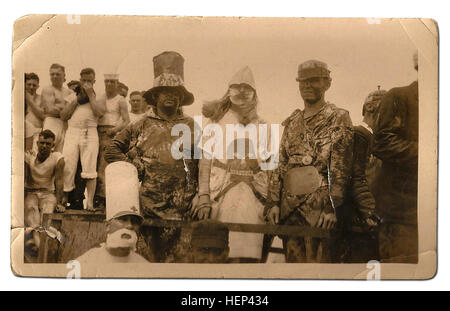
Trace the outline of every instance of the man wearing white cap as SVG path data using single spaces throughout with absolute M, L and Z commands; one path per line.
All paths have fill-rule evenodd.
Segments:
M 105 149 L 111 142 L 113 137 L 129 123 L 129 117 L 127 104 L 125 98 L 118 93 L 119 75 L 117 74 L 104 74 L 105 94 L 100 97 L 99 101 L 106 107 L 106 111 L 102 117 L 100 117 L 98 125 L 99 145 L 99 152 L 97 166 L 97 174 L 98 172 L 95 200 L 96 208 L 104 207 L 105 195 L 105 176 L 104 174 L 107 163 L 104 158 Z
M 85 68 L 80 73 L 80 81 L 81 85 L 75 99 L 61 111 L 61 119 L 69 121 L 64 144 L 63 153 L 65 159 L 64 180 L 64 191 L 66 195 L 66 202 L 68 193 L 75 188 L 74 180 L 77 168 L 78 160 L 81 159 L 82 170 L 81 177 L 86 179 L 87 197 L 87 209 L 91 211 L 94 210 L 93 200 L 95 192 L 96 184 L 97 172 L 96 168 L 99 144 L 97 129 L 98 118 L 102 116 L 105 112 L 105 108 L 104 104 L 96 99 L 96 95 L 93 88 L 95 81 L 95 71 L 91 68 Z
M 336 213 L 342 207 L 351 172 L 353 139 L 352 124 L 348 111 L 337 107 L 325 101 L 325 92 L 331 87 L 331 79 L 327 64 L 316 60 L 309 60 L 299 65 L 297 80 L 299 84 L 299 89 L 305 105 L 305 110 L 298 109 L 287 119 L 282 123 L 285 127 L 280 145 L 279 165 L 275 173 L 271 177 L 269 189 L 269 208 L 267 216 L 272 223 L 282 223 L 288 225 L 312 226 L 328 229 L 334 228 L 337 220 Z M 283 243 L 287 262 L 331 262 L 331 240 L 326 238 L 284 236 Z
M 81 269 L 83 269 L 83 264 L 133 263 L 145 263 L 148 261 L 135 252 L 137 240 L 137 235 L 142 219 L 139 213 L 139 188 L 136 168 L 129 163 L 123 162 L 117 162 L 108 166 L 105 171 L 106 179 L 106 241 L 99 246 L 91 249 L 76 259 L 81 265 Z

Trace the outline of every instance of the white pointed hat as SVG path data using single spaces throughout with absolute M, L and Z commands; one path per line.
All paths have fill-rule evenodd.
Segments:
M 141 217 L 139 205 L 139 183 L 137 169 L 130 163 L 122 161 L 118 161 L 110 164 L 105 169 L 105 181 L 106 203 L 106 220 L 108 221 L 112 219 L 126 215 L 132 215 Z
M 232 78 L 228 84 L 228 86 L 230 86 L 234 84 L 242 84 L 244 83 L 250 86 L 256 91 L 256 87 L 254 77 L 252 72 L 249 66 L 245 66 L 236 73 Z

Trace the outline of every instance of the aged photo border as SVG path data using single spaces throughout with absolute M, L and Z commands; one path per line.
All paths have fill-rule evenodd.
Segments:
M 419 265 L 399 264 L 381 264 L 380 269 L 382 279 L 427 279 L 433 277 L 437 267 L 436 234 L 429 234 L 430 230 L 436 233 L 437 197 L 437 157 L 438 121 L 438 39 L 436 24 L 431 20 L 401 19 L 402 26 L 419 50 L 419 107 L 420 111 L 419 120 L 420 135 L 419 140 L 419 192 L 418 196 L 419 224 Z M 134 278 L 212 278 L 321 279 L 366 279 L 368 272 L 374 268 L 363 264 L 264 264 L 228 265 L 164 264 L 149 263 L 140 265 L 121 265 L 119 269 L 106 266 L 82 274 L 83 277 Z M 23 200 L 23 104 L 23 81 L 22 77 L 25 70 L 20 65 L 20 48 L 14 51 L 13 61 L 14 75 L 13 103 L 12 206 L 12 216 L 22 212 Z M 63 264 L 23 264 L 23 248 L 17 248 L 11 254 L 12 266 L 15 273 L 23 276 L 66 277 L 71 268 Z M 16 38 L 12 46 L 15 50 L 20 39 Z M 283 19 L 279 21 L 288 23 L 293 19 Z M 18 237 L 21 229 L 19 225 L 14 231 L 19 230 Z

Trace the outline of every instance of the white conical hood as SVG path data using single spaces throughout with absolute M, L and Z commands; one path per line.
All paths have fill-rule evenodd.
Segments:
M 138 174 L 135 166 L 127 162 L 120 161 L 109 164 L 105 170 L 106 209 L 106 220 L 126 215 L 133 215 L 140 216 L 139 209 L 139 187 Z
M 256 87 L 254 77 L 252 72 L 249 66 L 246 66 L 241 69 L 233 76 L 228 85 L 229 86 L 233 85 L 234 84 L 240 84 L 244 83 L 250 85 L 256 91 Z

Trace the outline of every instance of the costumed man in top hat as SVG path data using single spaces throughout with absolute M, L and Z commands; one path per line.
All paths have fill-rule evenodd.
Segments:
M 211 157 L 201 159 L 199 166 L 199 202 L 197 210 L 198 218 L 203 219 L 209 217 L 223 222 L 257 224 L 264 224 L 264 204 L 267 197 L 268 183 L 268 172 L 261 169 L 260 164 L 264 159 L 260 158 L 258 133 L 253 137 L 247 132 L 243 134 L 247 137 L 240 137 L 234 132 L 234 137 L 228 137 L 227 128 L 230 125 L 243 128 L 252 125 L 257 130 L 260 124 L 266 124 L 257 114 L 258 99 L 253 74 L 249 67 L 245 66 L 234 75 L 228 84 L 228 88 L 225 94 L 221 99 L 207 103 L 203 107 L 203 114 L 209 118 L 209 124 L 220 127 L 223 133 L 223 142 L 224 150 L 218 151 L 216 145 L 214 150 L 202 150 L 206 152 L 212 152 Z M 233 262 L 240 263 L 260 262 L 262 256 L 263 234 L 255 233 L 230 232 L 230 258 Z M 239 143 L 245 150 L 239 148 Z
M 269 203 L 270 208 L 266 214 L 270 222 L 291 225 L 313 226 L 325 229 L 331 229 L 335 227 L 337 221 L 336 212 L 343 205 L 345 192 L 351 172 L 352 150 L 352 124 L 348 111 L 337 107 L 333 104 L 326 102 L 324 97 L 331 84 L 330 71 L 325 63 L 315 60 L 310 60 L 298 65 L 298 75 L 299 89 L 305 105 L 305 110 L 296 109 L 290 117 L 283 122 L 284 130 L 280 144 L 279 165 L 271 177 L 269 188 Z M 284 236 L 283 245 L 287 262 L 331 262 L 331 239 L 327 238 Z
M 377 210 L 382 218 L 379 235 L 379 243 L 380 261 L 385 262 L 391 262 L 418 263 L 417 191 L 418 183 L 418 80 L 407 86 L 394 88 L 388 91 L 381 101 L 379 108 L 378 117 L 375 123 L 373 154 L 383 161 L 380 172 L 375 183 L 380 191 L 376 191 Z M 417 52 L 413 59 L 416 72 L 418 69 Z
M 140 189 L 142 213 L 145 218 L 157 218 L 169 220 L 182 220 L 187 218 L 198 183 L 198 160 L 193 160 L 194 146 L 194 120 L 183 114 L 181 107 L 193 103 L 195 97 L 184 88 L 183 58 L 178 52 L 164 52 L 153 58 L 154 68 L 154 87 L 145 92 L 144 97 L 147 102 L 152 108 L 147 111 L 145 117 L 135 123 L 129 125 L 115 136 L 112 142 L 106 149 L 105 158 L 109 163 L 117 161 L 127 161 L 133 163 L 137 168 L 142 182 Z M 148 256 L 150 261 L 163 262 L 182 261 L 184 247 L 180 246 L 181 228 L 170 228 L 149 228 L 148 232 L 143 233 L 150 252 Z M 190 129 L 191 139 L 191 146 L 184 146 L 183 158 L 175 159 L 171 152 L 172 144 L 179 138 L 171 135 L 172 127 L 182 125 Z M 185 157 L 187 151 L 191 157 Z
M 149 262 L 135 252 L 139 228 L 142 221 L 142 217 L 139 212 L 139 185 L 137 171 L 135 167 L 129 163 L 125 162 L 117 162 L 107 166 L 105 170 L 106 190 L 106 241 L 99 246 L 91 249 L 76 259 L 81 265 L 81 269 L 83 269 L 83 264 L 92 265 L 92 264 L 99 265 L 111 263 L 144 263 Z

